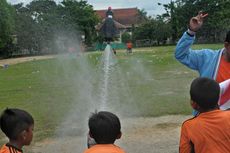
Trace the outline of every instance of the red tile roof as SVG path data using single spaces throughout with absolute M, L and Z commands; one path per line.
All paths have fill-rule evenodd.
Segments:
M 120 23 L 126 26 L 131 26 L 133 24 L 138 24 L 138 9 L 136 8 L 125 8 L 123 9 L 114 9 L 112 10 L 114 15 L 114 20 L 115 20 Z M 101 19 L 104 19 L 105 17 L 106 11 L 108 10 L 96 10 L 96 12 Z

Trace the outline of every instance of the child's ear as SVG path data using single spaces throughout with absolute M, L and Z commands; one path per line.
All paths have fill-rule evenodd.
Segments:
M 200 110 L 198 109 L 200 108 L 198 104 L 192 100 L 190 102 L 192 108 L 196 110 Z
M 116 139 L 120 139 L 122 135 L 122 132 L 120 132 L 117 137 Z
M 27 131 L 25 130 L 23 130 L 20 135 L 23 140 L 25 140 L 27 136 Z
M 229 43 L 227 42 L 225 42 L 224 45 L 225 48 L 228 48 L 229 47 Z
M 93 137 L 90 131 L 89 130 L 89 135 L 92 139 Z

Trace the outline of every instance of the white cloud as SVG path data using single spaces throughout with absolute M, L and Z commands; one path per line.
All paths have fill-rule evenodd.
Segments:
M 94 9 L 98 10 L 99 9 L 106 9 L 110 6 L 115 9 L 116 8 L 125 8 L 136 7 L 140 9 L 145 9 L 146 12 L 147 10 L 148 15 L 152 15 L 161 14 L 165 12 L 163 6 L 158 6 L 157 3 L 161 3 L 166 4 L 170 2 L 170 0 L 88 0 L 88 3 L 92 5 L 93 5 Z M 20 2 L 27 3 L 31 2 L 33 0 L 9 0 L 7 1 L 13 4 L 20 3 Z M 63 1 L 61 0 L 55 0 L 58 2 Z
M 25 0 L 6 0 L 9 2 L 13 4 L 21 3 L 25 3 L 27 1 Z
M 165 12 L 163 6 L 158 6 L 157 2 L 158 3 L 161 3 L 166 4 L 170 2 L 170 0 L 88 0 L 89 4 L 93 5 L 95 9 L 107 9 L 109 5 L 110 6 L 113 8 L 123 8 L 136 7 L 140 9 L 144 9 L 149 13 L 147 14 L 152 15 L 161 14 Z

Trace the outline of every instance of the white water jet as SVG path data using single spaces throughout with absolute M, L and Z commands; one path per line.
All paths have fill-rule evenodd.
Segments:
M 108 87 L 110 75 L 111 66 L 115 64 L 115 59 L 113 58 L 114 54 L 113 54 L 111 46 L 108 44 L 105 49 L 102 63 L 103 63 L 103 74 L 104 72 L 103 77 L 102 83 L 101 96 L 101 103 L 100 110 L 105 110 L 107 109 L 107 105 L 106 105 L 108 97 L 108 92 L 109 88 Z

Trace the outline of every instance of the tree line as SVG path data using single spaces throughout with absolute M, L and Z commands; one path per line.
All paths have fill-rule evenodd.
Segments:
M 199 43 L 216 43 L 223 42 L 226 32 L 230 30 L 230 0 L 171 0 L 171 2 L 167 4 L 158 3 L 158 5 L 162 5 L 165 9 L 166 13 L 159 15 L 155 17 L 149 17 L 145 18 L 145 22 L 135 29 L 133 37 L 134 40 L 141 39 L 149 39 L 154 41 L 158 44 L 162 44 L 166 43 L 166 40 L 170 40 L 171 43 L 176 43 L 181 36 L 187 29 L 190 18 L 197 15 L 199 11 L 202 11 L 209 14 L 205 20 L 202 30 L 198 31 L 196 36 Z M 143 16 L 147 14 L 142 12 Z
M 81 36 L 84 36 L 85 44 L 90 45 L 101 39 L 96 33 L 95 25 L 99 24 L 99 18 L 96 14 L 92 6 L 85 0 L 64 0 L 61 2 L 57 3 L 53 0 L 34 0 L 28 4 L 21 3 L 13 5 L 9 4 L 6 0 L 0 0 L 0 57 L 7 57 L 12 55 L 16 51 L 26 51 L 30 54 L 43 54 L 61 52 L 67 49 L 67 46 L 76 45 L 76 40 L 82 40 Z M 202 11 L 209 14 L 209 15 L 205 21 L 202 29 L 196 35 L 198 42 L 205 43 L 214 43 L 223 42 L 225 34 L 230 28 L 230 0 L 172 0 L 170 3 L 166 4 L 157 3 L 165 8 L 166 13 L 155 16 L 147 16 L 146 10 L 139 10 L 139 15 L 140 23 L 131 29 L 132 35 L 129 33 L 124 33 L 122 37 L 124 42 L 131 39 L 134 43 L 138 40 L 142 40 L 147 39 L 154 43 L 150 45 L 158 45 L 165 44 L 168 40 L 171 43 L 176 43 L 184 31 L 186 31 L 189 20 L 192 16 L 196 16 L 199 11 Z
M 14 5 L 8 4 L 5 0 L 1 0 L 0 3 L 0 57 L 6 57 L 12 55 L 12 52 L 16 50 L 24 50 L 29 52 L 30 54 L 53 53 L 65 50 L 67 46 L 76 46 L 76 41 L 80 41 L 82 35 L 84 35 L 84 39 L 86 44 L 91 44 L 96 38 L 95 25 L 100 21 L 94 11 L 92 6 L 88 4 L 86 0 L 82 0 L 78 1 L 74 0 L 64 0 L 58 4 L 53 0 L 34 0 L 30 3 L 26 5 L 21 3 Z

